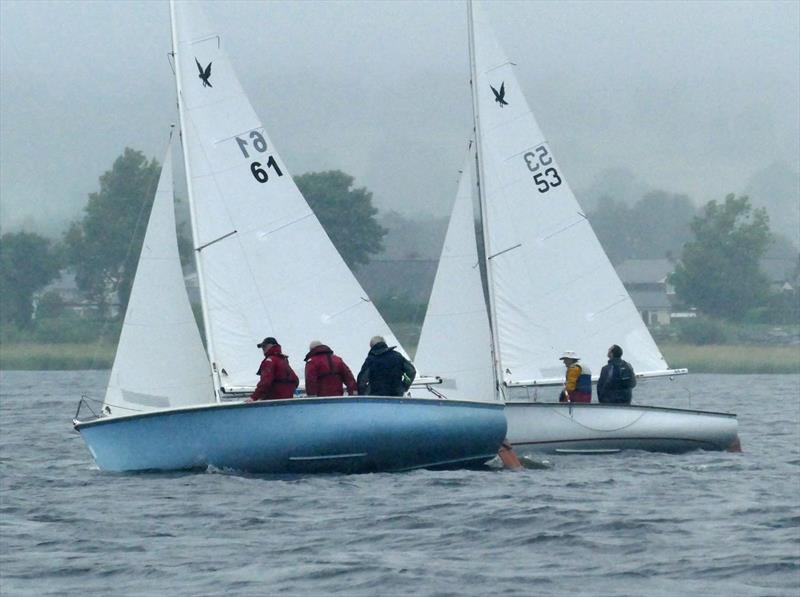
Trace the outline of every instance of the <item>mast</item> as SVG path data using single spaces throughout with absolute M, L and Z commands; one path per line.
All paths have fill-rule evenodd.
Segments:
M 502 400 L 504 396 L 502 382 L 503 378 L 499 356 L 499 343 L 496 331 L 496 313 L 493 286 L 493 280 L 490 259 L 490 240 L 486 228 L 487 210 L 483 187 L 484 175 L 482 152 L 482 141 L 480 129 L 480 117 L 477 84 L 477 70 L 475 56 L 475 43 L 473 9 L 472 0 L 467 0 L 470 68 L 474 131 L 476 146 L 476 174 L 477 194 L 480 211 L 481 232 L 483 247 L 477 247 L 483 251 L 483 262 L 486 276 L 484 288 L 487 303 L 493 367 L 497 397 Z
M 195 246 L 198 238 L 196 207 L 193 198 L 193 184 L 185 134 L 186 128 L 181 86 L 181 70 L 178 52 L 178 41 L 176 24 L 175 1 L 170 0 L 170 9 L 173 61 L 175 70 L 176 93 L 177 97 L 180 127 L 180 134 L 184 163 L 193 242 Z M 212 371 L 213 387 L 216 401 L 221 402 L 219 390 L 220 386 L 220 379 L 214 355 L 213 342 L 209 321 L 205 306 L 207 302 L 202 263 L 198 249 L 194 248 L 195 262 L 198 279 L 202 318 L 206 343 L 206 348 Z

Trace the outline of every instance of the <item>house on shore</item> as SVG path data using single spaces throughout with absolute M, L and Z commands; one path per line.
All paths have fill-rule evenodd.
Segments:
M 62 269 L 57 278 L 33 295 L 33 318 L 37 319 L 38 309 L 43 297 L 51 294 L 57 296 L 61 303 L 65 312 L 74 314 L 80 317 L 86 317 L 98 313 L 98 307 L 87 299 L 85 295 L 78 287 L 75 273 L 67 269 Z M 113 305 L 117 310 L 119 305 Z
M 761 264 L 761 270 L 767 278 L 770 284 L 770 289 L 775 293 L 792 293 L 800 290 L 800 264 L 797 258 L 787 257 L 773 257 L 769 256 L 762 259 Z
M 629 259 L 616 266 L 616 271 L 632 299 L 646 325 L 651 326 L 669 326 L 673 317 L 680 314 L 673 314 L 673 305 L 675 294 L 674 288 L 668 281 L 669 276 L 674 270 L 675 263 L 667 259 Z

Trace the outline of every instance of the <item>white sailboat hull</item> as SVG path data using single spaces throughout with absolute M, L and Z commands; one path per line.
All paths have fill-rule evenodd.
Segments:
M 735 414 L 637 405 L 563 403 L 507 402 L 508 440 L 518 452 L 605 453 L 631 449 L 657 452 L 680 453 L 698 449 L 739 451 L 738 422 Z

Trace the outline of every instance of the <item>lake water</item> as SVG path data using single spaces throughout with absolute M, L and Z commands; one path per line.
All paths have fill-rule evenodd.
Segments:
M 0 594 L 5 595 L 427 595 L 649 595 L 797 595 L 800 590 L 800 376 L 694 376 L 675 382 L 650 382 L 637 388 L 636 402 L 738 412 L 743 454 L 695 452 L 678 456 L 635 452 L 598 456 L 549 456 L 544 468 L 521 471 L 469 471 L 277 478 L 222 473 L 122 475 L 99 472 L 71 423 L 80 393 L 101 398 L 108 372 L 3 372 L 0 420 L 2 491 L 0 526 Z

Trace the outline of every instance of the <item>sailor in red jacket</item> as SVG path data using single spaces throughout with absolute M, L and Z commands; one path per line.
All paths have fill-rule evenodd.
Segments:
M 327 346 L 316 340 L 310 343 L 309 351 L 305 358 L 305 377 L 306 395 L 311 396 L 343 396 L 345 387 L 351 396 L 357 394 L 357 386 L 352 372 L 342 359 L 338 356 Z
M 274 337 L 268 337 L 256 346 L 262 349 L 265 358 L 262 362 L 257 373 L 261 377 L 249 401 L 283 399 L 292 398 L 295 390 L 299 384 L 299 379 L 289 364 L 287 356 L 282 354 L 281 346 Z

